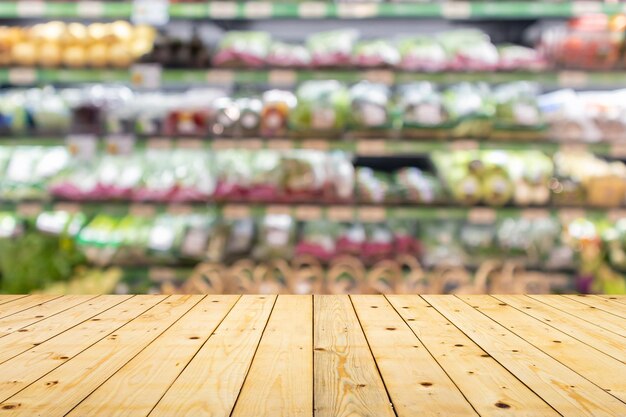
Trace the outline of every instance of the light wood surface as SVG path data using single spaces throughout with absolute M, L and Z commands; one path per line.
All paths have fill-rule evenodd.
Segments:
M 36 296 L 0 296 L 0 416 L 83 417 L 100 416 L 217 417 L 332 417 L 510 416 L 541 417 L 626 416 L 626 337 L 623 296 L 418 296 L 414 295 L 304 296 L 68 296 L 63 298 Z

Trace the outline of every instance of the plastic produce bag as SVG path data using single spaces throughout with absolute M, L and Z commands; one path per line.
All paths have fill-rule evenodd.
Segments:
M 307 46 L 310 52 L 313 67 L 336 67 L 349 66 L 352 61 L 352 55 L 355 43 L 359 36 L 358 30 L 350 29 L 342 29 L 333 31 L 317 33 L 309 36 L 307 40 Z

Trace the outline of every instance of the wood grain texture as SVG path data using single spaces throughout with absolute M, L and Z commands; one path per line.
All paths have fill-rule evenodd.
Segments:
M 15 331 L 0 338 L 0 364 L 14 357 L 79 324 L 110 308 L 127 300 L 131 296 L 118 296 L 104 295 L 90 300 L 90 301 L 78 304 L 67 310 Z
M 12 301 L 5 304 L 0 305 L 0 319 L 4 318 L 22 311 L 35 307 L 59 297 L 60 296 L 40 295 L 29 295 L 29 296 L 17 299 Z
M 16 345 L 6 342 L 11 336 L 0 339 L 0 345 L 3 349 L 3 354 L 7 357 L 16 356 L 0 365 L 0 374 L 2 378 L 0 382 L 0 401 L 4 401 L 40 378 L 69 360 L 93 344 L 102 339 L 166 298 L 162 296 L 136 296 L 112 308 L 44 342 L 24 351 L 24 345 Z M 35 344 L 29 339 L 23 343 L 30 344 Z
M 119 329 L 114 334 L 101 340 L 44 376 L 7 400 L 0 404 L 0 416 L 5 415 L 29 417 L 40 415 L 48 417 L 62 417 L 111 376 L 201 300 L 201 296 L 171 296 Z
M 614 294 L 610 295 L 596 295 L 596 296 L 604 298 L 616 303 L 626 304 L 626 295 L 621 295 Z
M 490 356 L 485 357 L 486 353 L 462 332 L 423 299 L 415 295 L 388 295 L 388 300 L 450 377 L 481 416 L 512 416 L 537 417 L 560 416 L 553 409 Z
M 468 304 L 456 297 L 450 297 L 429 295 L 424 297 L 427 301 L 484 350 L 555 409 L 564 416 L 589 417 L 614 417 L 618 415 L 626 415 L 626 404 L 617 399 L 583 377 L 505 328 L 489 317 L 474 308 L 475 303 Z
M 610 300 L 592 295 L 564 295 L 564 297 L 574 300 L 586 305 L 609 313 L 620 317 L 626 320 L 626 305 L 619 303 L 614 303 Z
M 571 315 L 524 295 L 497 295 L 496 298 L 505 303 L 567 334 L 626 364 L 626 339 L 614 333 L 577 318 Z
M 282 295 L 277 299 L 268 323 L 232 414 L 233 417 L 273 417 L 278 416 L 301 417 L 313 415 L 313 382 L 312 325 L 313 319 L 312 296 Z
M 371 417 L 391 417 L 395 416 L 389 399 L 366 340 L 364 336 L 349 297 L 345 295 L 336 296 L 320 295 L 314 297 L 314 364 L 315 416 L 326 417 L 348 417 L 352 416 Z
M 567 298 L 559 295 L 528 295 L 532 298 L 559 309 L 582 320 L 589 322 L 597 326 L 613 332 L 623 337 L 626 337 L 626 325 L 624 319 L 610 313 L 576 301 Z
M 66 416 L 71 417 L 85 417 L 90 416 L 115 417 L 140 415 L 147 416 L 160 399 L 229 311 L 237 300 L 239 296 L 211 296 L 203 299 L 181 318 L 84 400 Z M 120 397 L 119 392 L 126 392 L 128 394 Z
M 0 338 L 21 328 L 35 323 L 85 302 L 97 297 L 93 295 L 73 295 L 55 299 L 45 303 L 23 311 L 11 315 L 0 320 Z
M 350 296 L 356 312 L 394 406 L 394 409 L 399 417 L 428 416 L 476 416 L 477 414 L 456 386 L 383 296 L 375 295 Z
M 166 417 L 173 416 L 182 417 L 229 416 L 234 406 L 275 302 L 276 296 L 261 296 L 243 295 L 225 319 L 215 331 L 160 401 L 150 415 L 150 417 Z
M 532 317 L 489 295 L 473 296 L 458 296 L 478 310 L 491 318 L 510 331 L 584 377 L 612 395 L 623 401 L 626 401 L 626 365 L 565 333 L 539 321 Z M 594 357 L 593 361 L 580 360 L 588 357 Z
M 0 305 L 3 304 L 22 298 L 26 297 L 28 295 L 20 294 L 0 294 Z

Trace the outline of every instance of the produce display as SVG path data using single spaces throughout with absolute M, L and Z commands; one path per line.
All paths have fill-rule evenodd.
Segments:
M 152 50 L 156 34 L 153 28 L 141 25 L 134 26 L 125 21 L 117 21 L 109 24 L 95 23 L 87 25 L 80 23 L 69 23 L 53 21 L 28 27 L 4 26 L 0 27 L 0 66 L 33 67 L 55 68 L 59 67 L 76 68 L 126 68 Z
M 537 84 L 518 82 L 492 86 L 480 83 L 464 83 L 443 87 L 425 82 L 406 84 L 391 88 L 383 84 L 365 81 L 352 85 L 346 85 L 334 80 L 318 80 L 301 83 L 295 91 L 272 89 L 244 93 L 215 88 L 201 88 L 178 92 L 141 92 L 122 86 L 89 86 L 84 88 L 7 90 L 0 94 L 0 136 L 28 135 L 97 134 L 129 134 L 141 136 L 192 137 L 201 138 L 285 138 L 289 137 L 435 139 L 476 139 L 518 141 L 552 140 L 582 142 L 623 142 L 626 135 L 626 90 L 577 92 L 567 89 L 540 94 Z

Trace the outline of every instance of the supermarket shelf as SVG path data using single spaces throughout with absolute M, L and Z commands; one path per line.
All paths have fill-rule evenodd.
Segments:
M 366 80 L 388 84 L 404 83 L 419 81 L 428 81 L 441 84 L 449 84 L 461 82 L 488 82 L 493 84 L 520 81 L 533 81 L 549 87 L 622 87 L 626 75 L 626 71 L 586 72 L 582 71 L 502 72 L 450 72 L 428 73 L 404 72 L 389 70 L 234 70 L 163 69 L 160 76 L 160 85 L 169 86 L 199 84 L 229 85 L 234 84 L 265 84 L 276 87 L 290 87 L 304 81 L 318 79 L 335 79 L 343 82 L 350 83 Z M 25 68 L 0 68 L 0 84 L 8 84 L 18 86 L 25 86 L 49 84 L 75 84 L 97 82 L 114 82 L 141 85 L 141 65 L 129 70 L 123 69 L 47 69 Z
M 32 217 L 45 210 L 63 210 L 71 212 L 83 212 L 87 214 L 108 213 L 114 215 L 133 214 L 139 216 L 151 216 L 161 213 L 178 214 L 201 213 L 217 215 L 230 220 L 261 217 L 270 214 L 289 214 L 302 221 L 310 221 L 326 219 L 338 222 L 362 221 L 368 223 L 382 222 L 388 219 L 425 220 L 464 220 L 479 224 L 489 224 L 501 219 L 516 218 L 538 219 L 551 217 L 569 221 L 579 218 L 618 220 L 626 217 L 626 208 L 570 207 L 535 207 L 531 208 L 509 207 L 494 208 L 490 207 L 469 207 L 445 205 L 431 206 L 352 204 L 260 204 L 256 203 L 176 204 L 154 203 L 136 203 L 107 201 L 82 203 L 68 202 L 24 202 L 20 203 L 0 202 L 0 211 L 13 211 L 25 217 Z
M 437 151 L 476 150 L 503 150 L 508 151 L 537 150 L 551 155 L 559 151 L 584 151 L 603 156 L 608 156 L 620 159 L 626 159 L 626 143 L 596 143 L 537 141 L 443 140 L 413 140 L 381 139 L 254 139 L 217 139 L 211 140 L 187 138 L 157 138 L 138 139 L 135 146 L 140 147 L 165 149 L 178 148 L 215 150 L 238 149 L 269 149 L 278 150 L 305 149 L 327 151 L 339 150 L 362 156 L 391 156 L 428 154 Z M 0 146 L 58 146 L 66 144 L 62 137 L 13 137 L 11 138 L 0 138 Z M 104 149 L 103 142 L 99 148 Z
M 218 1 L 214 2 L 183 4 L 173 4 L 169 6 L 169 17 L 175 19 L 260 19 L 281 18 L 306 19 L 329 18 L 352 19 L 377 18 L 428 18 L 459 19 L 476 19 L 565 18 L 592 13 L 616 14 L 624 11 L 624 4 L 593 1 L 566 2 L 558 3 L 532 1 L 497 1 L 475 2 L 454 1 L 426 3 L 383 3 L 283 2 L 272 3 L 259 1 L 244 2 Z M 82 1 L 78 2 L 30 0 L 0 2 L 0 18 L 129 18 L 134 14 L 132 2 Z

